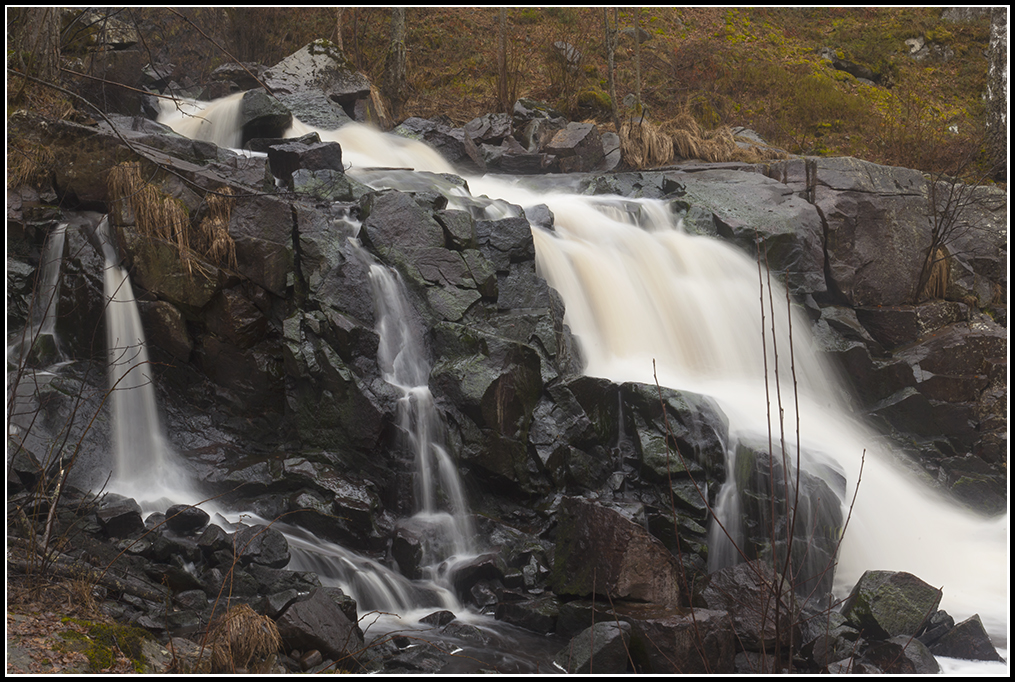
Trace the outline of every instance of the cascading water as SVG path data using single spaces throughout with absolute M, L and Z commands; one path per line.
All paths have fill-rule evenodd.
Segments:
M 43 251 L 39 274 L 31 304 L 27 325 L 8 347 L 8 357 L 15 365 L 27 358 L 44 361 L 57 359 L 59 355 L 59 346 L 57 341 L 55 328 L 57 316 L 57 308 L 60 292 L 60 279 L 67 224 L 62 222 L 54 228 L 47 238 Z
M 416 522 L 429 529 L 428 555 L 423 559 L 426 565 L 433 566 L 452 555 L 474 554 L 474 534 L 464 493 L 456 465 L 445 447 L 444 425 L 428 386 L 430 368 L 416 333 L 411 328 L 408 304 L 396 274 L 381 265 L 373 264 L 369 270 L 377 312 L 377 330 L 379 337 L 378 362 L 385 380 L 403 392 L 398 407 L 399 426 L 415 459 L 417 514 L 413 517 Z M 442 511 L 441 498 L 450 511 Z
M 119 259 L 110 237 L 108 217 L 104 217 L 95 230 L 105 258 L 104 291 L 107 301 L 105 317 L 108 359 L 108 378 L 111 395 L 114 457 L 113 475 L 109 486 L 110 490 L 135 497 L 145 511 L 165 510 L 164 500 L 193 502 L 190 487 L 174 459 L 174 455 L 165 437 L 159 416 L 152 371 L 139 312 L 127 272 L 119 264 Z
M 782 288 L 759 282 L 758 265 L 726 243 L 684 233 L 659 201 L 536 193 L 515 184 L 490 178 L 469 178 L 472 196 L 486 195 L 523 207 L 546 204 L 555 216 L 554 232 L 533 228 L 539 271 L 564 298 L 567 322 L 581 343 L 587 373 L 620 381 L 655 383 L 714 396 L 730 420 L 732 442 L 768 442 L 771 428 L 777 453 L 784 438 L 788 452 L 796 452 L 798 419 L 803 467 L 844 477 L 847 498 L 858 492 L 839 557 L 837 581 L 840 590 L 853 584 L 864 569 L 907 570 L 944 589 L 943 607 L 958 618 L 978 612 L 991 633 L 1004 636 L 1007 620 L 1007 517 L 990 521 L 969 514 L 899 471 L 892 463 L 892 455 L 876 445 L 881 440 L 849 418 L 838 399 L 837 380 L 812 349 L 806 319 L 792 319 L 792 358 L 786 305 L 768 305 L 762 325 L 762 300 L 787 301 Z M 340 142 L 352 174 L 371 167 L 408 167 L 440 173 L 454 172 L 436 153 L 422 145 L 350 124 L 336 131 L 317 131 L 322 139 Z M 164 120 L 179 131 L 226 146 L 235 145 L 235 131 L 192 131 L 182 118 Z M 215 103 L 227 118 L 239 105 L 239 96 Z M 376 186 L 391 182 L 391 176 L 358 174 L 363 181 Z M 449 190 L 451 200 L 474 205 L 476 201 Z M 292 136 L 311 131 L 296 121 Z M 774 358 L 783 364 L 777 381 Z M 868 453 L 860 481 L 860 458 Z M 213 119 L 211 106 L 200 114 Z M 398 379 L 406 385 L 420 385 L 413 380 Z

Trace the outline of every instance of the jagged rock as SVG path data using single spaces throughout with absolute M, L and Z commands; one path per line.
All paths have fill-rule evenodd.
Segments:
M 864 653 L 862 659 L 864 663 L 875 666 L 883 672 L 891 674 L 936 674 L 940 673 L 940 667 L 934 657 L 924 644 L 917 639 L 907 635 L 897 635 L 886 641 L 877 642 Z
M 709 583 L 702 593 L 702 597 L 708 609 L 727 611 L 740 646 L 749 651 L 772 651 L 777 640 L 787 647 L 792 632 L 794 641 L 799 642 L 797 615 L 791 609 L 790 585 L 784 585 L 781 592 L 781 602 L 776 602 L 776 587 L 783 578 L 777 575 L 771 565 L 764 560 L 756 560 L 717 571 L 710 576 Z M 777 605 L 779 610 L 778 625 L 776 615 Z
M 629 671 L 628 661 L 629 657 L 628 652 L 631 635 L 631 624 L 623 623 L 598 623 L 573 638 L 568 646 L 561 650 L 554 659 L 554 664 L 569 673 L 588 674 L 623 674 Z
M 267 152 L 271 171 L 275 176 L 284 180 L 290 179 L 297 169 L 305 169 L 311 171 L 328 170 L 342 172 L 344 168 L 342 161 L 342 148 L 337 142 L 319 142 L 311 144 L 305 144 L 298 142 L 286 142 L 268 146 Z
M 591 171 L 603 163 L 605 156 L 602 140 L 596 127 L 592 124 L 571 122 L 562 130 L 558 132 L 547 142 L 542 146 L 545 153 L 557 156 L 559 169 L 563 173 Z
M 182 313 L 178 308 L 167 301 L 155 301 L 153 302 L 140 302 L 139 307 L 143 325 L 152 344 L 162 348 L 181 362 L 187 362 L 193 349 L 193 342 L 187 329 L 185 320 Z
M 510 115 L 502 114 L 488 114 L 475 118 L 464 126 L 464 130 L 473 141 L 478 144 L 483 143 L 496 145 L 501 143 L 504 139 L 512 134 L 512 125 Z
M 240 112 L 240 126 L 243 132 L 241 147 L 248 140 L 256 138 L 275 138 L 282 137 L 285 131 L 290 127 L 292 120 L 292 113 L 276 98 L 269 95 L 263 88 L 249 90 L 243 94 Z
M 798 471 L 791 469 L 787 475 L 783 462 L 765 448 L 737 443 L 734 469 L 741 517 L 738 522 L 743 530 L 743 538 L 735 539 L 748 559 L 763 558 L 772 561 L 772 536 L 786 539 L 792 522 L 794 531 L 792 563 L 795 588 L 801 594 L 826 594 L 831 591 L 836 555 L 843 524 L 842 501 L 846 495 L 844 474 L 838 465 L 805 452 L 800 456 L 806 464 Z M 775 561 L 781 565 L 786 555 L 786 540 L 778 540 L 775 546 Z M 784 484 L 787 479 L 799 481 L 799 488 L 795 491 Z M 794 499 L 797 505 L 789 510 Z M 774 507 L 777 516 L 771 518 Z
M 937 656 L 970 660 L 994 661 L 1003 662 L 986 632 L 978 615 L 975 615 L 957 624 L 928 647 L 931 653 Z
M 620 609 L 621 617 L 632 626 L 632 654 L 640 665 L 642 672 L 657 674 L 728 673 L 733 671 L 733 655 L 736 648 L 736 636 L 728 614 L 721 611 L 698 608 L 691 613 L 682 611 L 674 613 L 654 614 L 650 612 L 642 615 L 636 610 Z
M 370 81 L 362 74 L 354 71 L 338 47 L 327 40 L 315 40 L 268 69 L 264 74 L 264 82 L 293 114 L 306 124 L 328 129 L 339 127 L 349 121 L 357 102 L 370 97 Z
M 98 519 L 110 537 L 119 538 L 126 537 L 145 528 L 141 517 L 141 507 L 132 499 L 110 493 L 103 500 L 97 512 Z
M 497 606 L 496 619 L 543 634 L 555 632 L 560 603 L 554 596 L 545 596 L 537 599 L 521 601 L 502 602 Z
M 292 604 L 282 613 L 277 622 L 279 633 L 288 649 L 310 650 L 317 649 L 336 662 L 344 669 L 358 669 L 357 656 L 365 645 L 355 621 L 350 619 L 323 588 L 316 588 L 306 599 Z
M 231 81 L 242 90 L 250 90 L 261 87 L 265 69 L 264 65 L 248 62 L 226 62 L 215 68 L 210 74 L 210 78 L 214 80 Z M 161 72 L 167 72 L 164 68 Z
M 690 206 L 702 208 L 712 213 L 712 226 L 720 237 L 736 244 L 748 253 L 752 260 L 756 258 L 759 239 L 764 251 L 765 262 L 773 272 L 773 278 L 788 276 L 791 291 L 798 294 L 823 292 L 826 288 L 823 270 L 824 263 L 822 218 L 815 207 L 795 194 L 787 185 L 767 178 L 757 173 L 732 170 L 705 170 L 694 173 L 669 173 L 665 175 L 664 191 Z
M 248 527 L 237 532 L 233 537 L 233 546 L 236 557 L 244 564 L 253 563 L 274 568 L 281 568 L 287 565 L 290 559 L 288 543 L 282 533 L 270 527 L 257 525 Z
M 941 597 L 941 591 L 929 585 L 910 573 L 886 571 L 869 571 L 864 573 L 842 606 L 841 613 L 868 638 L 887 639 L 901 635 L 913 636 L 919 631 L 928 617 L 935 612 Z
M 551 580 L 555 594 L 585 597 L 595 593 L 614 599 L 637 599 L 664 605 L 676 605 L 679 601 L 679 568 L 672 554 L 643 528 L 611 509 L 576 498 L 564 497 L 558 511 L 557 543 Z

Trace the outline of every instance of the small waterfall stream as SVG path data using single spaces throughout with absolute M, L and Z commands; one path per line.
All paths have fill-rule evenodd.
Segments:
M 139 311 L 128 274 L 119 264 L 119 258 L 111 237 L 108 217 L 104 217 L 95 230 L 105 258 L 104 291 L 107 301 L 105 318 L 108 359 L 108 379 L 111 396 L 114 457 L 114 471 L 108 489 L 135 498 L 145 511 L 164 511 L 167 502 L 193 501 L 189 483 L 181 472 L 161 424 L 155 390 L 154 372 L 149 357 Z
M 446 448 L 445 428 L 428 385 L 430 368 L 420 343 L 419 334 L 411 328 L 408 304 L 396 273 L 381 265 L 373 264 L 369 270 L 377 312 L 377 331 L 380 338 L 378 361 L 385 380 L 403 392 L 398 405 L 399 425 L 415 463 L 417 513 L 412 519 L 431 530 L 428 534 L 430 540 L 424 564 L 432 566 L 453 555 L 475 554 L 474 531 L 457 467 Z

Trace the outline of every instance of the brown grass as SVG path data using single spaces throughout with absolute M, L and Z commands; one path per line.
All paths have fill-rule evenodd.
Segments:
M 231 213 L 235 202 L 233 189 L 224 186 L 217 194 L 209 194 L 206 199 L 208 213 L 199 226 L 200 237 L 204 243 L 203 252 L 208 259 L 221 267 L 236 269 L 237 265 L 235 249 L 235 243 L 228 231 Z
M 945 297 L 949 281 L 950 270 L 947 250 L 939 247 L 934 252 L 929 274 L 926 282 L 917 298 L 917 302 L 935 299 L 941 299 Z
M 188 273 L 192 273 L 191 250 L 189 239 L 189 218 L 182 202 L 161 192 L 152 184 L 152 178 L 143 177 L 140 162 L 124 162 L 110 169 L 108 184 L 114 219 L 120 224 L 128 224 L 131 216 L 138 231 L 145 236 L 161 239 L 174 244 Z
M 235 672 L 242 669 L 252 672 L 267 672 L 274 662 L 274 655 L 281 647 L 282 641 L 274 621 L 269 617 L 259 615 L 244 603 L 233 607 L 224 615 L 213 623 L 209 631 L 209 642 L 211 646 L 213 671 L 220 672 Z
M 43 145 L 22 139 L 17 139 L 10 142 L 7 149 L 7 161 L 8 165 L 7 186 L 11 188 L 28 185 L 40 190 L 43 183 L 48 180 L 54 168 L 55 160 L 52 150 Z
M 642 120 L 637 122 L 628 121 L 622 124 L 620 132 L 621 158 L 626 165 L 633 168 L 648 168 L 661 166 L 667 164 L 673 157 L 673 141 L 667 134 L 662 132 L 653 124 L 647 121 Z

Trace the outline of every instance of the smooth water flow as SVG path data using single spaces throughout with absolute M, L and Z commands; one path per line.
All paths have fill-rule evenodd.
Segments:
M 145 511 L 164 511 L 166 499 L 175 502 L 196 502 L 189 482 L 181 472 L 161 424 L 155 390 L 153 366 L 150 362 L 139 312 L 128 274 L 119 264 L 119 259 L 110 237 L 108 217 L 104 217 L 96 229 L 105 260 L 104 293 L 107 300 L 105 314 L 114 461 L 113 476 L 109 484 L 109 490 L 134 497 Z
M 447 441 L 444 424 L 428 386 L 430 367 L 421 344 L 421 332 L 412 328 L 412 316 L 400 281 L 396 273 L 382 265 L 374 264 L 369 268 L 377 314 L 376 328 L 379 337 L 378 362 L 384 379 L 403 393 L 398 403 L 399 426 L 414 461 L 416 479 L 415 492 L 417 511 L 413 520 L 429 529 L 428 555 L 423 563 L 433 566 L 453 555 L 474 554 L 474 533 L 468 507 L 456 465 L 446 448 Z
M 51 233 L 47 241 L 43 255 L 42 270 L 42 276 L 40 284 L 40 294 L 35 298 L 32 316 L 33 323 L 38 323 L 39 334 L 46 334 L 55 337 L 55 325 L 57 317 L 57 306 L 60 290 L 60 277 L 67 224 L 61 222 Z
M 522 207 L 546 204 L 554 215 L 554 232 L 533 228 L 539 271 L 566 301 L 566 321 L 579 340 L 589 374 L 619 381 L 641 381 L 709 395 L 716 399 L 731 422 L 731 442 L 785 438 L 789 452 L 795 452 L 798 419 L 804 467 L 833 468 L 846 479 L 846 505 L 856 490 L 856 502 L 840 553 L 837 574 L 838 591 L 847 590 L 866 569 L 906 570 L 945 590 L 942 606 L 958 620 L 978 612 L 992 635 L 1005 635 L 1008 606 L 1007 516 L 988 521 L 967 512 L 897 468 L 892 452 L 880 445 L 882 439 L 854 421 L 840 403 L 838 380 L 814 351 L 807 322 L 789 309 L 784 289 L 759 276 L 758 264 L 726 243 L 685 233 L 661 202 L 613 197 L 587 197 L 527 190 L 518 183 L 488 177 L 467 179 L 473 197 L 491 197 L 490 218 L 517 212 L 502 201 Z M 361 173 L 362 169 L 382 167 L 449 173 L 454 170 L 426 146 L 352 124 L 335 131 L 317 131 L 322 139 L 340 142 L 350 171 L 369 184 L 392 182 L 393 175 Z M 163 120 L 181 132 L 226 146 L 236 146 L 236 131 L 168 116 Z M 204 118 L 231 121 L 240 99 L 238 95 L 203 107 Z M 296 121 L 290 134 L 298 135 L 312 130 Z M 476 203 L 450 191 L 452 201 Z M 400 378 L 396 381 L 417 386 L 416 379 Z M 775 380 L 775 357 L 781 365 Z

